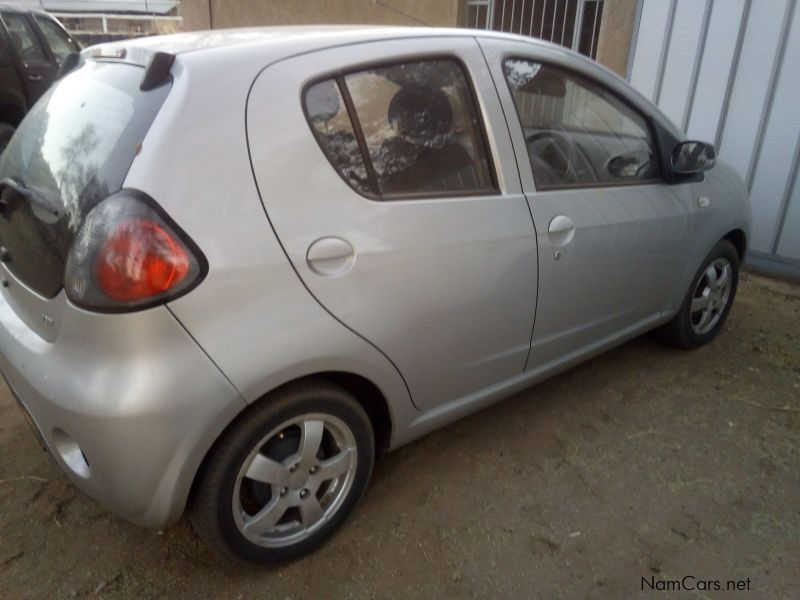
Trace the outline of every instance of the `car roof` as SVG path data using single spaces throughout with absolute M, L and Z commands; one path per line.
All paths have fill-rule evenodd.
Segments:
M 552 47 L 554 44 L 533 38 L 500 32 L 454 28 L 415 27 L 360 25 L 304 25 L 302 26 L 279 26 L 225 29 L 180 33 L 115 42 L 111 44 L 167 52 L 175 55 L 240 46 L 270 46 L 278 44 L 289 46 L 295 41 L 298 45 L 313 40 L 325 45 L 334 45 L 376 40 L 423 37 L 461 37 L 465 36 L 504 37 Z
M 282 26 L 199 31 L 118 41 L 90 47 L 82 52 L 90 58 L 107 58 L 124 57 L 125 61 L 146 65 L 153 54 L 159 52 L 180 56 L 190 56 L 201 64 L 216 55 L 225 55 L 222 62 L 242 64 L 255 61 L 261 66 L 294 55 L 339 46 L 369 42 L 433 37 L 442 38 L 470 37 L 524 43 L 533 48 L 539 47 L 545 54 L 556 57 L 568 66 L 592 75 L 639 107 L 656 118 L 677 137 L 682 133 L 662 112 L 623 79 L 600 64 L 563 46 L 531 37 L 497 31 L 454 28 L 409 27 L 362 25 L 316 25 L 312 26 Z

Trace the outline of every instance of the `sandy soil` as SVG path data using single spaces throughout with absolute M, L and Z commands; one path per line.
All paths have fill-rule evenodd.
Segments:
M 163 533 L 140 529 L 117 518 L 71 486 L 36 443 L 4 386 L 0 392 L 0 596 L 6 598 L 135 597 L 300 598 L 333 597 L 384 598 L 445 596 L 455 598 L 622 598 L 654 595 L 642 589 L 642 579 L 679 579 L 685 576 L 721 581 L 750 579 L 750 592 L 722 593 L 697 589 L 681 598 L 753 597 L 797 599 L 800 547 L 800 287 L 746 274 L 730 319 L 716 343 L 691 353 L 664 347 L 651 336 L 644 337 L 391 454 L 380 464 L 363 503 L 343 530 L 315 555 L 278 569 L 253 569 L 222 563 L 209 555 L 184 521 Z

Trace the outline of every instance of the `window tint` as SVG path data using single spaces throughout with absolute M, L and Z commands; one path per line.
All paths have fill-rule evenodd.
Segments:
M 61 61 L 71 53 L 77 51 L 71 43 L 67 35 L 57 24 L 47 17 L 36 15 L 36 20 L 53 54 Z
M 11 42 L 16 52 L 24 62 L 35 61 L 44 61 L 45 57 L 43 51 L 38 42 L 33 31 L 25 16 L 21 14 L 9 13 L 4 13 L 2 17 L 8 31 Z
M 320 143 L 331 161 L 343 177 L 358 190 L 380 196 L 484 193 L 494 189 L 485 143 L 470 89 L 462 68 L 454 60 L 430 60 L 376 68 L 349 74 L 338 79 L 338 84 L 352 104 L 350 114 L 342 113 L 343 98 L 333 79 L 309 87 L 305 100 L 307 113 Z M 346 116 L 356 119 L 354 128 Z M 353 157 L 357 151 L 362 157 L 360 161 Z M 327 122 L 321 115 L 333 115 Z
M 509 59 L 504 62 L 504 70 L 523 130 L 537 187 L 594 186 L 654 180 L 659 174 L 655 145 L 646 120 L 616 96 L 589 80 L 560 69 L 523 59 Z

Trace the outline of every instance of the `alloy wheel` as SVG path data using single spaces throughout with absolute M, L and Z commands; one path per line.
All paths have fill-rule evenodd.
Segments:
M 694 292 L 690 308 L 690 321 L 693 332 L 698 335 L 705 335 L 714 329 L 719 322 L 730 300 L 733 278 L 733 269 L 728 259 L 721 257 L 710 263 L 700 278 Z
M 352 487 L 357 465 L 357 449 L 354 435 L 346 424 L 330 414 L 308 414 L 287 421 L 274 429 L 258 443 L 243 463 L 236 480 L 233 496 L 233 510 L 235 523 L 243 535 L 254 544 L 266 547 L 281 547 L 296 543 L 308 537 L 321 528 L 340 508 Z

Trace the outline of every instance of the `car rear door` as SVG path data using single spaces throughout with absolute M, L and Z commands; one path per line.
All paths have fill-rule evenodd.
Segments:
M 581 61 L 556 48 L 506 40 L 480 39 L 505 110 L 520 167 L 522 183 L 536 226 L 540 258 L 539 289 L 536 323 L 528 369 L 545 369 L 558 362 L 582 356 L 620 338 L 644 330 L 660 320 L 687 263 L 692 197 L 689 184 L 666 185 L 660 174 L 657 145 L 648 117 L 581 67 Z
M 51 59 L 49 53 L 42 45 L 32 23 L 26 14 L 17 12 L 8 11 L 0 13 L 6 29 L 15 60 L 28 100 L 28 105 L 32 106 L 49 87 L 56 78 L 58 71 L 58 64 Z
M 467 396 L 523 373 L 537 301 L 537 252 L 531 215 L 523 194 L 507 128 L 490 75 L 474 37 L 424 38 L 346 45 L 285 60 L 266 68 L 254 83 L 247 106 L 247 130 L 255 178 L 270 222 L 293 266 L 311 294 L 338 320 L 374 345 L 392 361 L 404 377 L 416 406 L 424 409 Z

